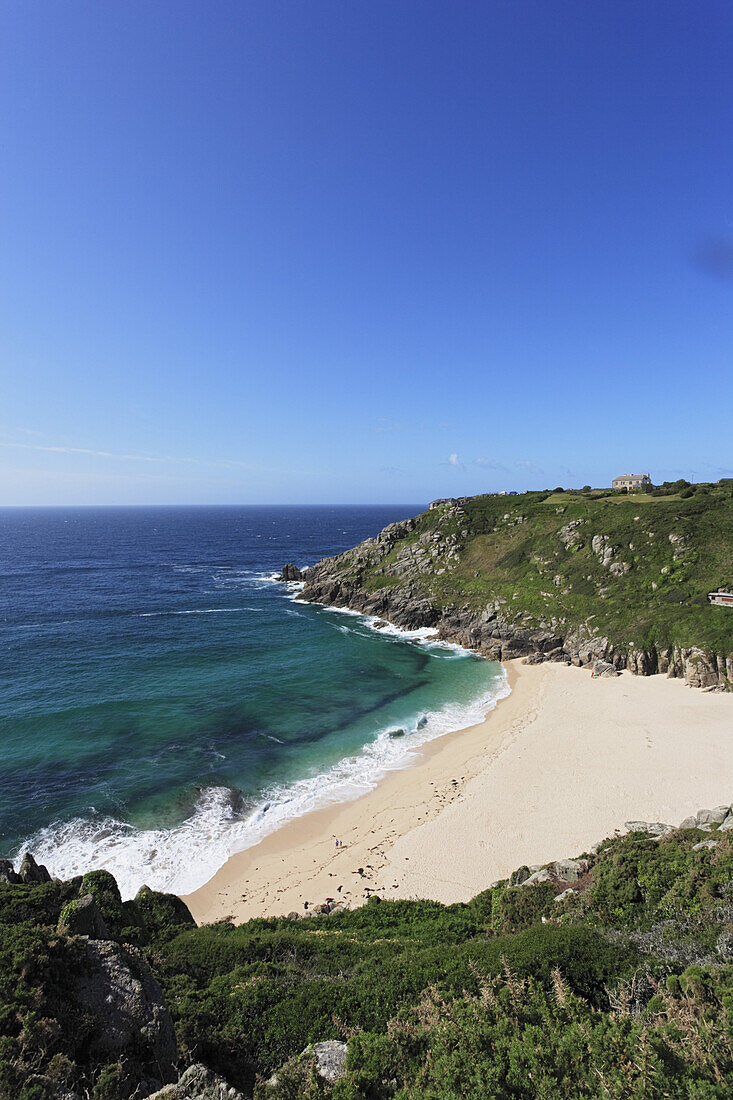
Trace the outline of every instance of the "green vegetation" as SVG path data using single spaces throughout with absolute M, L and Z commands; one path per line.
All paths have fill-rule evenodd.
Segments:
M 699 647 L 711 654 L 733 655 L 733 616 L 729 609 L 709 605 L 708 591 L 733 584 L 733 483 L 729 480 L 705 486 L 676 482 L 647 491 L 557 490 L 510 496 L 485 495 L 443 504 L 418 516 L 414 528 L 393 544 L 385 558 L 372 554 L 366 569 L 355 561 L 351 578 L 369 593 L 409 584 L 416 598 L 424 595 L 439 609 L 463 608 L 480 612 L 492 604 L 509 623 L 530 627 L 549 627 L 562 633 L 577 629 L 608 638 L 617 653 L 626 653 L 632 648 Z M 347 580 L 350 570 L 348 554 L 341 557 Z M 437 550 L 429 536 L 439 533 Z
M 257 919 L 237 927 L 226 922 L 195 929 L 180 900 L 144 889 L 133 902 L 121 902 L 113 878 L 102 871 L 65 884 L 0 887 L 0 1096 L 23 1100 L 49 1100 L 65 1088 L 102 1100 L 118 1100 L 134 1094 L 135 1059 L 101 1058 L 90 1044 L 90 1020 L 73 998 L 85 940 L 56 931 L 61 912 L 75 897 L 93 893 L 112 937 L 138 946 L 163 989 L 176 1029 L 180 1067 L 200 1060 L 257 1100 L 331 1096 L 336 1100 L 475 1097 L 700 1097 L 727 1097 L 733 1066 L 733 833 L 712 828 L 675 831 L 657 840 L 639 832 L 606 841 L 588 860 L 589 869 L 559 902 L 566 884 L 497 885 L 463 905 L 372 900 L 360 909 L 301 919 Z M 328 1039 L 349 1040 L 347 1074 L 329 1090 L 302 1052 L 307 1044 Z

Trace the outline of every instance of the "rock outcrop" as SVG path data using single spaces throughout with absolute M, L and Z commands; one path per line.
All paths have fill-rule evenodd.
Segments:
M 22 882 L 28 884 L 41 884 L 51 881 L 51 877 L 46 867 L 42 865 L 38 865 L 30 852 L 26 852 L 22 859 L 19 871 L 19 875 Z
M 87 1014 L 92 1023 L 89 1045 L 90 1053 L 103 1059 L 111 1057 L 131 1057 L 147 1070 L 153 1087 L 174 1079 L 177 1050 L 173 1023 L 161 991 L 141 952 L 132 946 L 123 947 L 111 940 L 88 939 L 86 943 L 83 966 L 78 975 L 73 993 L 74 1000 Z
M 457 643 L 498 661 L 524 657 L 530 664 L 553 660 L 594 669 L 597 676 L 612 676 L 624 669 L 643 677 L 658 673 L 684 679 L 688 685 L 706 689 L 729 688 L 733 683 L 733 657 L 710 654 L 697 647 L 640 648 L 628 647 L 623 653 L 589 622 L 577 624 L 551 617 L 543 623 L 512 611 L 511 601 L 496 598 L 481 608 L 433 600 L 430 596 L 431 580 L 450 575 L 457 566 L 469 535 L 464 498 L 439 503 L 439 520 L 423 531 L 420 516 L 395 523 L 351 550 L 320 561 L 302 572 L 288 563 L 282 570 L 282 579 L 305 582 L 299 599 L 330 606 L 349 608 L 405 629 L 434 628 L 440 639 Z M 604 534 L 588 534 L 593 554 L 609 576 L 609 583 L 626 574 L 632 566 L 618 558 L 618 550 Z M 583 520 L 573 520 L 559 530 L 559 541 L 565 552 L 575 552 L 583 546 Z M 525 524 L 526 517 L 506 515 L 500 521 L 503 529 Z M 559 573 L 555 578 L 556 585 L 565 584 Z
M 43 884 L 51 881 L 51 876 L 45 866 L 37 864 L 31 852 L 26 852 L 23 857 L 18 871 L 16 872 L 12 862 L 7 859 L 0 859 L 0 884 L 4 885 L 33 884 Z
M 224 1079 L 199 1062 L 188 1067 L 176 1082 L 148 1095 L 147 1100 L 245 1100 L 244 1094 L 228 1084 Z
M 292 563 L 287 563 L 283 568 L 279 579 L 284 582 L 300 582 L 303 578 L 303 572 Z
M 329 1084 L 333 1084 L 345 1075 L 345 1070 L 347 1054 L 347 1043 L 335 1040 L 329 1040 L 316 1043 L 304 1053 L 308 1053 L 312 1050 L 315 1056 L 317 1073 Z
M 67 904 L 62 911 L 58 923 L 58 931 L 63 934 L 85 936 L 91 939 L 109 940 L 109 932 L 96 900 L 92 894 L 86 894 Z
M 567 901 L 574 893 L 582 892 L 588 887 L 593 864 L 603 841 L 587 851 L 590 858 L 560 859 L 545 865 L 522 866 L 513 871 L 507 880 L 510 887 L 521 887 L 551 884 L 564 889 L 553 900 L 557 903 Z M 716 832 L 723 834 L 733 829 L 733 805 L 721 805 L 711 809 L 702 809 L 684 819 L 677 829 L 663 822 L 627 821 L 624 827 L 628 833 L 638 833 L 658 842 L 678 831 L 693 829 L 714 834 L 708 839 L 703 839 L 692 846 L 692 851 L 713 850 L 719 846 L 721 840 L 716 838 Z M 501 885 L 496 881 L 493 886 Z
M 325 1083 L 327 1096 L 331 1094 L 331 1087 L 346 1074 L 347 1043 L 335 1040 L 328 1040 L 308 1045 L 297 1058 L 292 1059 L 271 1076 L 267 1082 L 268 1090 L 282 1086 L 283 1075 L 290 1069 L 306 1066 L 310 1063 Z M 296 1095 L 296 1093 L 288 1091 L 286 1095 Z M 298 1091 L 297 1096 L 306 1094 Z
M 16 885 L 22 882 L 19 874 L 15 870 L 12 862 L 7 859 L 0 859 L 0 885 Z

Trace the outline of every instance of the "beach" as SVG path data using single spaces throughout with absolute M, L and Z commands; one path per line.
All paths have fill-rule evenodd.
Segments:
M 232 856 L 203 887 L 183 897 L 198 923 L 305 912 L 329 899 L 357 907 L 374 894 L 384 898 L 428 898 L 445 903 L 466 901 L 518 867 L 578 855 L 633 819 L 677 824 L 700 807 L 712 807 L 733 800 L 733 695 L 700 692 L 663 676 L 593 678 L 588 670 L 557 664 L 527 665 L 515 660 L 506 664 L 511 691 L 481 723 L 424 745 L 415 753 L 413 765 L 388 774 L 371 792 L 355 800 L 326 807 L 291 821 L 255 846 Z

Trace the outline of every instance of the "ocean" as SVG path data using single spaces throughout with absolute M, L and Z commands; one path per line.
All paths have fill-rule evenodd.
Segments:
M 385 771 L 409 765 L 421 743 L 479 720 L 507 690 L 501 667 L 455 647 L 434 643 L 426 631 L 375 630 L 366 617 L 295 602 L 295 592 L 274 579 L 286 561 L 303 567 L 357 544 L 390 523 L 422 510 L 418 507 L 183 507 L 0 509 L 0 854 L 16 859 L 27 849 L 62 879 L 101 866 L 115 874 L 124 896 L 132 896 L 142 884 L 184 894 L 205 883 L 233 852 L 249 847 L 280 824 L 316 806 L 352 798 L 371 789 Z

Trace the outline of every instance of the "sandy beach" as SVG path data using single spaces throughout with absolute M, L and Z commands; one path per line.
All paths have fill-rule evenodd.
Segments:
M 307 908 L 331 899 L 356 906 L 375 893 L 386 898 L 430 898 L 447 903 L 467 900 L 519 866 L 577 855 L 633 818 L 678 824 L 689 812 L 733 801 L 733 696 L 700 692 L 663 676 L 593 679 L 587 670 L 556 664 L 532 666 L 510 661 L 507 668 L 512 691 L 482 723 L 427 744 L 416 753 L 413 766 L 388 774 L 373 791 L 354 801 L 331 806 L 292 821 L 254 847 L 231 857 L 206 885 L 184 898 L 199 924 L 229 917 L 238 922 L 257 916 L 307 912 Z

